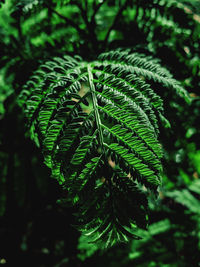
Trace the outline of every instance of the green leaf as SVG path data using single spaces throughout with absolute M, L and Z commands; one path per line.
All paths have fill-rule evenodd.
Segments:
M 19 103 L 28 119 L 31 136 L 40 145 L 44 155 L 45 164 L 52 169 L 52 175 L 67 191 L 68 200 L 77 208 L 77 222 L 80 230 L 87 233 L 88 241 L 103 243 L 106 248 L 120 242 L 127 242 L 131 238 L 138 239 L 137 229 L 141 228 L 146 229 L 148 222 L 148 203 L 146 195 L 140 188 L 150 189 L 155 194 L 161 181 L 162 166 L 160 160 L 163 154 L 161 146 L 158 141 L 159 127 L 159 121 L 163 122 L 165 127 L 171 126 L 163 114 L 163 100 L 151 85 L 154 83 L 164 90 L 170 90 L 188 100 L 187 93 L 165 68 L 152 58 L 138 53 L 133 53 L 129 50 L 117 50 L 101 54 L 94 62 L 84 62 L 79 58 L 67 56 L 60 58 L 56 57 L 45 63 L 34 73 L 32 77 L 24 86 L 19 98 Z M 194 199 L 190 195 L 185 193 L 188 200 L 193 203 Z

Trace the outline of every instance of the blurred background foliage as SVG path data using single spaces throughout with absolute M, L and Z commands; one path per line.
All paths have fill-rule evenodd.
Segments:
M 13 266 L 76 266 L 132 266 L 200 266 L 200 129 L 199 125 L 200 107 L 200 4 L 199 0 L 87 0 L 83 1 L 75 0 L 0 0 L 0 265 Z M 28 138 L 27 131 L 22 113 L 16 103 L 16 99 L 23 85 L 37 67 L 47 59 L 65 54 L 82 56 L 86 60 L 94 59 L 99 53 L 118 47 L 130 47 L 136 50 L 159 58 L 163 66 L 167 67 L 189 92 L 193 100 L 191 104 L 187 106 L 168 92 L 158 92 L 163 96 L 166 116 L 171 124 L 171 128 L 161 130 L 160 137 L 164 152 L 163 167 L 164 165 L 163 182 L 158 199 L 149 199 L 150 207 L 150 225 L 148 231 L 141 231 L 142 241 L 135 240 L 127 244 L 120 244 L 106 251 L 101 250 L 93 244 L 88 244 L 86 236 L 81 236 L 73 227 L 73 209 L 60 205 L 58 200 L 65 197 L 65 193 L 54 180 L 50 178 L 50 173 L 43 163 L 43 159 L 39 149 Z

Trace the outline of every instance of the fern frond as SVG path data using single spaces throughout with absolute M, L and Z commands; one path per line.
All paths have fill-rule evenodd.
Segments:
M 192 70 L 191 62 L 194 57 L 199 55 L 199 25 L 198 16 L 194 14 L 198 13 L 198 1 L 169 0 L 153 0 L 145 1 L 135 1 L 135 5 L 132 6 L 131 14 L 134 14 L 134 23 L 138 29 L 147 41 L 148 47 L 153 53 L 162 55 L 160 57 L 164 59 L 168 65 L 168 60 L 165 56 L 166 52 L 170 53 L 171 57 L 175 57 L 177 61 L 176 67 L 179 63 L 181 67 L 185 68 L 185 72 L 189 73 L 188 68 Z M 186 47 L 188 50 L 184 51 Z
M 21 9 L 24 15 L 26 14 L 27 15 L 29 13 L 36 12 L 34 11 L 38 10 L 39 6 L 41 7 L 43 3 L 43 0 L 20 0 L 17 5 L 17 7 Z
M 19 98 L 19 102 L 23 108 L 28 120 L 32 138 L 41 146 L 44 156 L 45 164 L 52 169 L 52 174 L 67 191 L 69 201 L 78 207 L 78 215 L 79 227 L 90 237 L 92 242 L 103 242 L 107 247 L 119 241 L 126 242 L 131 238 L 137 238 L 136 227 L 146 228 L 148 223 L 147 213 L 147 199 L 144 188 L 150 189 L 155 193 L 160 183 L 162 168 L 161 164 L 162 150 L 158 140 L 159 129 L 158 122 L 158 115 L 161 120 L 167 122 L 163 114 L 163 101 L 152 86 L 151 80 L 159 84 L 162 88 L 171 90 L 189 100 L 186 92 L 167 70 L 161 67 L 157 60 L 130 51 L 119 50 L 101 54 L 97 60 L 90 63 L 84 62 L 79 58 L 72 58 L 68 56 L 61 58 L 56 58 L 41 65 L 24 87 Z
M 177 80 L 173 79 L 170 73 L 152 60 L 151 61 L 151 57 L 146 57 L 145 59 L 144 55 L 138 56 L 138 54 L 137 53 L 133 53 L 128 55 L 124 53 L 121 55 L 120 51 L 114 51 L 111 53 L 106 53 L 102 54 L 99 58 L 105 62 L 103 62 L 104 66 L 110 65 L 109 66 L 111 69 L 117 67 L 122 71 L 126 71 L 126 70 L 130 73 L 134 74 L 137 76 L 143 76 L 147 81 L 147 82 L 152 80 L 156 83 L 158 83 L 167 88 L 171 88 L 177 92 L 177 94 L 181 95 L 189 104 L 190 102 L 190 98 L 186 91 L 181 87 L 180 83 L 177 82 Z
M 187 189 L 183 189 L 182 191 L 174 190 L 176 191 L 168 192 L 167 191 L 166 196 L 174 199 L 174 200 L 182 205 L 183 205 L 188 208 L 191 212 L 195 214 L 195 213 L 199 215 L 200 213 L 199 207 L 200 201 L 191 194 Z

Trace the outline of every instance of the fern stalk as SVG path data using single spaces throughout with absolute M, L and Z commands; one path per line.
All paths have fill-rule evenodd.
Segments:
M 92 73 L 90 64 L 89 63 L 87 68 L 88 72 L 88 75 L 89 85 L 92 97 L 92 102 L 95 115 L 95 119 L 99 135 L 101 149 L 103 154 L 105 153 L 104 146 L 104 140 L 101 125 L 101 119 L 99 115 L 98 109 L 97 100 L 95 92 L 95 87 L 93 81 L 93 75 Z

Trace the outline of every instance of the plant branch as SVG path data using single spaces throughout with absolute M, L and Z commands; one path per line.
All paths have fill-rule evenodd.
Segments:
M 122 5 L 115 17 L 111 26 L 109 29 L 103 42 L 103 45 L 104 47 L 107 46 L 108 39 L 112 30 L 114 29 L 122 13 L 127 6 L 130 0 L 126 0 L 124 4 L 125 5 Z
M 81 15 L 82 18 L 86 26 L 87 31 L 83 31 L 82 29 L 76 29 L 80 32 L 82 32 L 88 41 L 92 44 L 94 52 L 95 51 L 97 51 L 98 43 L 97 37 L 95 31 L 95 23 L 93 24 L 89 19 L 87 13 L 87 5 L 85 5 L 85 10 L 82 4 L 77 2 L 78 1 L 72 1 L 71 0 L 70 5 L 74 5 L 78 7 L 80 11 Z M 72 24 L 73 23 L 74 25 L 74 22 L 73 21 L 69 22 Z M 74 26 L 78 27 L 79 26 L 75 24 Z M 63 16 L 66 20 L 67 18 Z
M 77 5 L 79 8 L 81 12 L 81 15 L 87 27 L 89 36 L 90 39 L 93 44 L 94 47 L 98 46 L 97 45 L 97 40 L 95 32 L 95 25 L 96 27 L 95 23 L 94 23 L 93 24 L 91 20 L 90 22 L 87 15 L 87 11 L 83 8 L 81 4 L 77 3 Z M 94 22 L 96 21 L 93 21 L 93 23 Z
M 91 17 L 91 24 L 96 25 L 95 21 L 95 17 L 100 8 L 106 1 L 103 1 L 97 5 L 95 5 L 93 9 L 94 11 Z
M 88 67 L 88 73 L 89 85 L 92 96 L 92 101 L 95 115 L 95 119 L 98 131 L 99 132 L 100 144 L 102 151 L 103 152 L 105 151 L 104 147 L 103 134 L 101 126 L 101 121 L 98 110 L 97 103 L 97 99 L 95 93 L 95 89 L 93 81 L 93 75 L 91 70 L 91 66 L 89 64 Z
M 56 15 L 64 20 L 65 20 L 66 23 L 74 28 L 82 35 L 86 35 L 85 31 L 83 30 L 75 23 L 70 19 L 61 14 L 55 10 L 47 4 L 45 2 L 45 6 L 53 13 L 56 14 Z
M 90 27 L 90 25 L 87 15 L 87 11 L 83 8 L 81 4 L 75 1 L 74 3 L 73 1 L 69 4 L 76 5 L 78 7 L 81 13 L 81 15 L 85 23 L 88 28 Z

